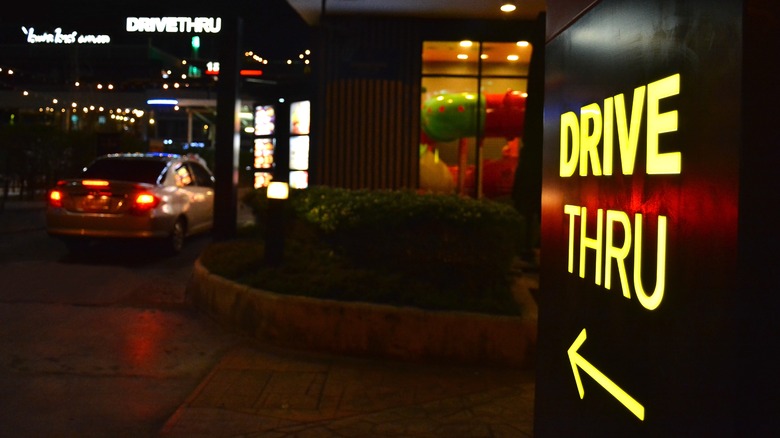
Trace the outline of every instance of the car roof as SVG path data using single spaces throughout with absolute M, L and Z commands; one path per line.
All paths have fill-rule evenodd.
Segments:
M 167 166 L 176 161 L 184 163 L 196 164 L 212 172 L 209 166 L 201 156 L 197 154 L 182 154 L 158 152 L 139 152 L 135 153 L 115 153 L 98 156 L 93 162 L 105 160 L 121 160 L 148 161 L 164 163 Z
M 129 159 L 150 159 L 163 161 L 167 161 L 189 159 L 188 157 L 178 154 L 155 152 L 148 152 L 144 153 L 118 153 L 102 155 L 97 159 L 112 159 L 116 158 Z
M 173 161 L 179 161 L 193 163 L 197 163 L 205 167 L 209 167 L 200 155 L 196 154 L 182 154 L 158 152 L 139 152 L 137 153 L 117 153 L 101 155 L 96 158 L 96 160 L 109 159 L 120 159 L 124 160 L 128 159 L 135 160 L 144 160 L 164 162 L 169 163 Z

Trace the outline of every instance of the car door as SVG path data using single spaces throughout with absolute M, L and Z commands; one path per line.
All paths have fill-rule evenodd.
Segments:
M 192 233 L 205 231 L 211 229 L 213 225 L 214 205 L 214 179 L 212 174 L 203 166 L 194 162 L 188 162 L 187 167 L 194 181 L 188 188 L 193 194 L 192 198 L 193 222 L 190 226 Z
M 187 229 L 189 234 L 197 233 L 203 229 L 206 220 L 204 208 L 205 196 L 196 184 L 196 180 L 190 167 L 184 162 L 176 162 L 173 167 L 173 171 L 179 197 L 185 200 L 182 211 L 186 216 L 188 223 Z

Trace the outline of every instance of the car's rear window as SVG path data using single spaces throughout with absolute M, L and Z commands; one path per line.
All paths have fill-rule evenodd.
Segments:
M 111 158 L 113 159 L 99 159 L 94 162 L 83 172 L 82 177 L 89 178 L 147 183 L 156 184 L 167 163 L 153 160 L 123 159 Z

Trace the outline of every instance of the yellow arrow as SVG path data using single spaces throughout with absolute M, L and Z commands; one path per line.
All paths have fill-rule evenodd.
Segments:
M 584 342 L 586 338 L 586 331 L 584 328 L 568 350 L 568 355 L 571 363 L 579 394 L 582 400 L 584 397 L 584 389 L 581 380 L 578 367 L 590 376 L 636 416 L 641 420 L 644 421 L 645 410 L 643 406 L 582 357 L 577 351 Z

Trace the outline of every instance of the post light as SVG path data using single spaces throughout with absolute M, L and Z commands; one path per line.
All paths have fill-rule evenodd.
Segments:
M 271 181 L 268 186 L 266 196 L 268 200 L 268 212 L 265 233 L 265 263 L 272 266 L 279 266 L 282 262 L 284 249 L 285 229 L 285 204 L 289 194 L 289 186 L 287 182 L 275 181 Z
M 269 183 L 267 190 L 267 198 L 272 199 L 280 200 L 287 199 L 289 194 L 289 186 L 287 182 L 273 181 Z

